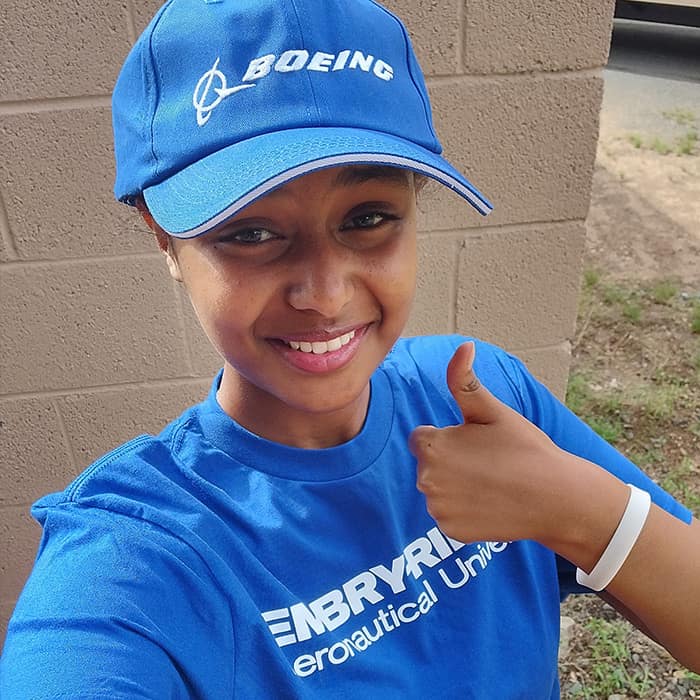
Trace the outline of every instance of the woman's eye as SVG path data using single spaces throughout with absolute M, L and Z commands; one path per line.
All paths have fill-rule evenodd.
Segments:
M 259 244 L 278 238 L 275 234 L 268 230 L 263 228 L 248 228 L 234 231 L 222 237 L 218 240 L 222 243 L 236 243 L 246 245 Z
M 388 220 L 394 218 L 384 213 L 378 212 L 372 212 L 352 217 L 343 224 L 342 229 L 363 229 L 376 227 Z

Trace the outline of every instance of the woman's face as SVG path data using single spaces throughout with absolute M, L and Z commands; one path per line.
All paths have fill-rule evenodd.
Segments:
M 366 413 L 370 377 L 398 338 L 408 318 L 414 292 L 416 268 L 416 194 L 413 175 L 405 170 L 372 166 L 350 166 L 323 170 L 298 178 L 268 194 L 213 231 L 192 240 L 173 239 L 168 261 L 171 273 L 185 284 L 203 329 L 226 363 L 218 398 L 223 408 L 249 430 L 274 440 L 305 447 L 326 446 L 347 440 L 359 431 Z

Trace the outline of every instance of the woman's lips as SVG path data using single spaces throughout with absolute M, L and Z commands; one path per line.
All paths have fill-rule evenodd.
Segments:
M 351 361 L 358 349 L 369 327 L 369 324 L 339 333 L 318 332 L 310 333 L 304 336 L 300 335 L 293 338 L 274 339 L 270 342 L 292 366 L 303 371 L 313 373 L 323 373 L 333 371 L 342 367 Z
M 293 350 L 297 350 L 306 353 L 312 353 L 318 355 L 325 354 L 329 352 L 333 352 L 348 344 L 355 336 L 356 332 L 354 330 L 332 338 L 328 340 L 291 340 L 287 341 L 289 345 Z

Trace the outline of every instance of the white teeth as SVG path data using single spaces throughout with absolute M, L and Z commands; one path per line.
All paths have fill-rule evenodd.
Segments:
M 306 353 L 321 354 L 336 351 L 351 341 L 355 336 L 355 330 L 327 341 L 288 341 L 289 345 L 292 349 Z

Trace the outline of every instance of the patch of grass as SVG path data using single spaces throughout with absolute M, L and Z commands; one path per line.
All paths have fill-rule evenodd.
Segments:
M 693 464 L 689 457 L 685 457 L 679 465 L 671 470 L 661 482 L 661 486 L 689 508 L 692 511 L 696 514 L 700 513 L 700 493 L 693 489 L 688 483 L 693 472 Z
M 582 417 L 591 397 L 589 385 L 589 379 L 584 375 L 580 373 L 572 373 L 569 378 L 566 395 L 566 404 L 573 412 Z
M 624 427 L 621 419 L 613 416 L 609 417 L 605 416 L 590 416 L 585 419 L 589 426 L 605 440 L 613 445 L 620 440 L 624 432 Z
M 668 420 L 674 415 L 678 401 L 684 396 L 684 387 L 668 383 L 655 386 L 645 386 L 630 396 L 630 402 L 633 403 L 651 417 L 657 420 Z
M 596 415 L 615 416 L 622 410 L 622 402 L 618 392 L 594 391 L 591 387 L 591 381 L 589 375 L 582 373 L 572 372 L 569 378 L 566 396 L 566 405 L 574 412 L 584 419 L 590 416 Z
M 650 148 L 656 152 L 661 155 L 667 155 L 673 151 L 672 147 L 662 139 L 659 137 L 655 137 L 651 143 Z
M 663 463 L 664 457 L 662 453 L 657 449 L 651 448 L 641 453 L 630 453 L 629 458 L 633 463 L 643 469 Z
M 652 286 L 650 292 L 653 300 L 659 304 L 668 304 L 678 294 L 679 290 L 678 284 L 672 280 L 660 280 Z
M 700 370 L 700 351 L 698 351 L 693 357 L 691 360 L 691 364 L 696 370 Z
M 659 385 L 667 385 L 675 387 L 683 387 L 687 386 L 687 379 L 683 376 L 670 371 L 666 368 L 662 367 L 656 367 L 650 376 L 650 380 Z
M 696 150 L 698 143 L 698 132 L 694 129 L 690 129 L 682 136 L 676 140 L 676 153 L 679 155 L 692 155 Z
M 592 268 L 586 268 L 583 273 L 583 281 L 585 289 L 590 289 L 596 286 L 599 282 L 601 277 L 600 272 Z
M 629 300 L 630 296 L 630 292 L 619 285 L 611 284 L 607 284 L 603 286 L 602 295 L 602 299 L 603 303 L 609 306 L 616 304 L 621 304 Z
M 583 420 L 597 433 L 607 441 L 614 444 L 624 435 L 624 422 L 622 416 L 623 405 L 619 392 L 598 392 L 591 389 L 590 377 L 581 373 L 572 373 L 569 378 L 565 402 L 567 406 Z
M 693 306 L 691 313 L 691 332 L 694 334 L 700 334 L 700 303 L 696 302 Z
M 696 121 L 697 117 L 692 111 L 680 108 L 661 112 L 663 116 L 681 126 L 692 126 Z
M 642 315 L 643 310 L 640 304 L 634 301 L 629 301 L 624 304 L 622 309 L 622 313 L 625 318 L 632 323 L 638 323 L 642 320 Z
M 698 143 L 698 132 L 694 115 L 680 110 L 673 112 L 667 112 L 663 114 L 681 126 L 687 127 L 686 132 L 674 140 L 674 147 L 657 135 L 645 143 L 644 137 L 638 133 L 627 134 L 626 139 L 635 149 L 647 149 L 652 150 L 662 155 L 667 155 L 673 152 L 679 155 L 692 155 L 696 150 Z
M 602 698 L 618 693 L 632 694 L 637 697 L 643 697 L 652 687 L 652 683 L 646 670 L 629 670 L 630 653 L 627 646 L 627 637 L 628 623 L 618 620 L 610 621 L 599 618 L 593 618 L 585 626 L 593 639 L 590 656 L 592 663 L 588 680 L 575 692 L 575 696 L 590 700 Z

